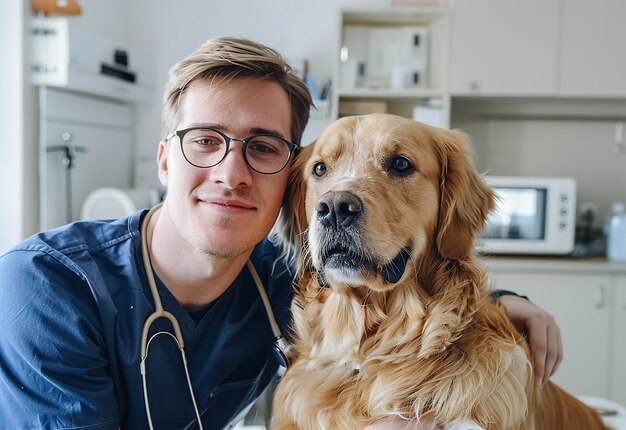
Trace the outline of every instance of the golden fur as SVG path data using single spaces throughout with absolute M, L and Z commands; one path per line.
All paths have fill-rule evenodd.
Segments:
M 314 145 L 306 147 L 294 162 L 289 193 L 290 209 L 281 214 L 283 238 L 299 248 L 299 280 L 293 307 L 294 323 L 292 363 L 281 380 L 274 398 L 275 428 L 282 430 L 360 429 L 384 417 L 399 416 L 415 420 L 430 414 L 439 425 L 459 420 L 473 420 L 486 429 L 604 429 L 596 413 L 550 383 L 541 391 L 535 386 L 527 345 L 497 302 L 490 299 L 486 273 L 475 257 L 472 244 L 493 205 L 493 194 L 474 169 L 464 134 L 436 128 L 391 115 L 378 114 L 340 119 L 324 131 Z

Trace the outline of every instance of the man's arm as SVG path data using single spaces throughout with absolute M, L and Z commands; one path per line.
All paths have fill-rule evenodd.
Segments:
M 496 292 L 492 295 L 498 296 L 510 319 L 516 326 L 520 332 L 527 333 L 530 347 L 533 358 L 533 366 L 538 386 L 543 387 L 548 380 L 557 370 L 563 358 L 563 348 L 560 330 L 553 316 L 537 306 L 525 297 L 508 292 Z
M 89 286 L 82 278 L 59 262 L 59 257 L 41 251 L 15 250 L 0 257 L 0 383 L 0 414 L 4 428 L 70 428 L 111 429 L 119 427 L 119 417 L 113 384 L 104 350 L 97 310 Z

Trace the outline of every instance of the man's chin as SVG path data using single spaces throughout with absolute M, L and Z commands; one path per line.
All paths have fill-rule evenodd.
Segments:
M 220 260 L 228 260 L 237 258 L 249 251 L 249 249 L 242 250 L 240 249 L 218 249 L 220 250 L 212 249 L 206 249 L 202 251 L 202 252 L 209 257 Z
M 192 240 L 191 243 L 193 247 L 201 253 L 209 257 L 222 260 L 233 259 L 241 256 L 251 251 L 256 246 L 256 242 L 253 240 L 243 240 L 237 241 L 233 239 L 226 239 L 223 241 L 219 241 L 214 238 L 208 238 L 204 241 L 198 240 Z

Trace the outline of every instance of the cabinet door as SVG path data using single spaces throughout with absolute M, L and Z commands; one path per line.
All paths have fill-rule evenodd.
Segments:
M 559 27 L 559 0 L 528 0 L 523 2 L 515 0 L 464 0 L 456 2 L 453 13 L 450 82 L 451 95 L 555 95 L 556 89 Z
M 531 301 L 554 315 L 561 330 L 564 349 L 564 360 L 552 380 L 571 394 L 609 397 L 609 378 L 610 326 L 611 276 L 594 275 L 543 273 L 498 272 L 493 275 L 496 288 L 508 289 L 528 296 Z
M 615 318 L 613 328 L 613 353 L 611 377 L 611 398 L 621 404 L 626 406 L 626 367 L 624 364 L 626 361 L 626 276 L 617 276 L 614 278 L 616 299 L 614 302 L 614 312 Z
M 40 228 L 46 230 L 79 219 L 81 207 L 88 194 L 97 188 L 106 187 L 129 188 L 131 184 L 133 153 L 131 128 L 132 120 L 132 109 L 127 105 L 108 100 L 53 88 L 41 87 L 40 122 L 41 143 L 40 154 Z M 71 168 L 68 168 L 65 146 L 69 146 L 72 159 Z
M 44 216 L 41 221 L 42 229 L 50 229 L 80 219 L 80 211 L 86 197 L 93 191 L 102 187 L 129 188 L 131 184 L 132 162 L 132 142 L 130 133 L 124 130 L 108 129 L 95 126 L 50 122 L 47 125 L 47 143 L 44 155 L 46 160 L 44 184 L 42 198 L 44 205 L 42 212 Z M 72 138 L 71 144 L 75 145 L 81 149 L 73 158 L 72 166 L 68 171 L 65 152 L 59 148 L 66 143 L 60 137 L 67 132 Z
M 601 0 L 597 1 L 579 0 L 563 0 L 561 67 L 559 91 L 561 95 L 580 96 L 603 96 L 607 97 L 626 96 L 626 26 L 624 22 L 626 17 L 626 2 L 622 0 Z

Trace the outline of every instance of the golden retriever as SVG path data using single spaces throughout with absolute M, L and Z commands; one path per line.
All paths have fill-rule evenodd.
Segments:
M 605 429 L 595 412 L 550 383 L 542 390 L 536 388 L 525 338 L 516 330 L 497 301 L 490 299 L 486 273 L 474 254 L 473 244 L 494 204 L 494 196 L 474 168 L 465 135 L 388 114 L 374 115 L 342 118 L 329 126 L 313 145 L 306 147 L 293 163 L 288 196 L 290 208 L 281 214 L 283 237 L 300 248 L 298 282 L 292 308 L 294 319 L 292 362 L 280 382 L 274 397 L 274 428 L 310 430 L 361 429 L 386 417 L 402 417 L 412 421 L 427 417 L 439 425 L 467 420 L 487 429 Z

